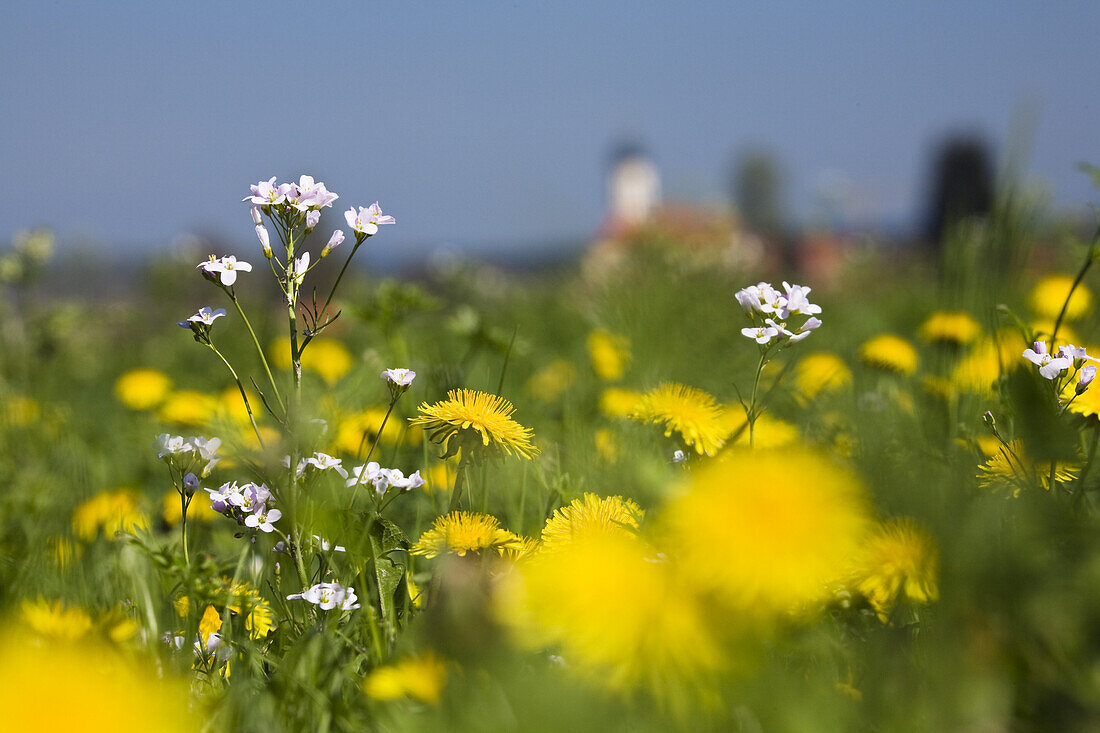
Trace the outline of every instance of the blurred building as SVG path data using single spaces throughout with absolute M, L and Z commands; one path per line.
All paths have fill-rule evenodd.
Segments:
M 608 207 L 604 224 L 605 231 L 616 233 L 639 226 L 651 218 L 661 199 L 661 183 L 657 168 L 641 146 L 629 142 L 618 147 L 612 156 L 607 175 L 607 197 Z

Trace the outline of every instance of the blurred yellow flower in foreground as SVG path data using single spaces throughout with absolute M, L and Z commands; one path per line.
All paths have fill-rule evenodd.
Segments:
M 153 730 L 168 733 L 200 730 L 199 722 L 191 711 L 186 681 L 166 677 L 153 666 L 122 655 L 110 647 L 83 643 L 42 643 L 16 636 L 8 636 L 0 645 L 0 709 L 4 710 L 4 727 L 12 731 L 70 731 L 84 733 L 146 733 Z
M 916 351 L 909 342 L 895 335 L 889 334 L 881 334 L 870 339 L 861 346 L 859 352 L 860 360 L 869 366 L 909 376 L 916 371 L 919 359 Z
M 86 635 L 92 626 L 92 620 L 88 613 L 77 607 L 65 607 L 61 601 L 48 601 L 41 598 L 35 601 L 22 600 L 20 618 L 32 631 L 41 636 L 55 639 L 76 640 Z
M 615 381 L 622 378 L 631 356 L 630 351 L 630 342 L 626 337 L 614 334 L 602 329 L 597 329 L 589 334 L 587 340 L 587 346 L 594 373 L 601 379 L 607 381 Z
M 76 535 L 86 541 L 93 541 L 101 528 L 106 537 L 111 538 L 118 532 L 130 532 L 148 527 L 146 515 L 141 511 L 137 494 L 129 488 L 121 488 L 116 490 L 103 492 L 79 505 L 74 512 L 72 522 Z
M 14 427 L 25 427 L 38 420 L 41 411 L 38 402 L 32 398 L 20 395 L 13 395 L 6 400 L 3 409 L 3 417 L 7 425 Z
M 539 450 L 531 444 L 532 431 L 516 422 L 511 416 L 515 409 L 509 401 L 501 397 L 474 390 L 449 390 L 446 400 L 433 404 L 423 403 L 418 407 L 419 415 L 410 419 L 410 424 L 421 427 L 428 432 L 430 440 L 450 447 L 449 442 L 461 431 L 476 431 L 483 446 L 494 445 L 506 453 L 529 459 L 539 454 Z
M 137 410 L 149 410 L 157 407 L 164 401 L 172 387 L 172 382 L 166 374 L 158 370 L 146 368 L 139 368 L 127 372 L 120 376 L 115 383 L 115 395 L 126 407 Z
M 401 440 L 403 427 L 402 420 L 392 413 L 381 435 L 378 433 L 386 414 L 386 407 L 368 407 L 361 411 L 344 415 L 338 418 L 332 447 L 335 454 L 356 455 L 362 445 L 365 453 L 377 439 L 386 445 L 396 445 Z M 363 437 L 365 432 L 367 436 L 365 442 Z
M 570 362 L 562 359 L 558 359 L 551 362 L 528 379 L 525 388 L 528 393 L 545 402 L 555 402 L 572 385 L 576 378 L 576 370 Z
M 757 419 L 754 426 L 754 444 L 756 448 L 765 449 L 786 447 L 802 441 L 797 427 L 768 413 L 763 413 Z M 741 428 L 747 424 L 747 418 L 741 405 L 730 405 L 726 413 L 725 422 L 730 436 L 738 435 L 733 445 L 748 447 L 749 442 L 749 436 L 747 427 Z
M 823 352 L 816 352 L 807 355 L 798 362 L 794 371 L 794 385 L 799 395 L 805 399 L 812 399 L 822 393 L 837 391 L 849 385 L 852 380 L 852 372 L 841 358 L 831 353 Z
M 920 327 L 919 334 L 923 340 L 933 343 L 942 343 L 958 345 L 968 345 L 980 336 L 981 328 L 977 321 L 966 312 L 949 312 L 939 311 L 930 315 Z
M 599 401 L 599 410 L 608 417 L 629 417 L 634 411 L 642 396 L 641 392 L 614 387 L 609 387 L 602 392 Z
M 169 394 L 158 410 L 158 419 L 162 421 L 188 427 L 199 427 L 204 425 L 214 414 L 218 407 L 218 399 L 212 395 L 192 390 L 181 390 Z
M 618 442 L 610 429 L 606 428 L 599 428 L 593 432 L 593 439 L 596 451 L 601 458 L 609 463 L 614 463 L 618 461 L 619 455 L 619 447 Z
M 1069 294 L 1074 278 L 1068 275 L 1050 275 L 1039 281 L 1031 293 L 1029 299 L 1029 306 L 1036 315 L 1053 320 L 1057 318 Z M 1093 297 L 1089 289 L 1081 283 L 1074 291 L 1066 307 L 1064 321 L 1075 321 L 1089 314 L 1093 306 Z
M 604 535 L 624 532 L 632 534 L 636 533 L 645 513 L 635 501 L 618 496 L 604 498 L 592 493 L 585 493 L 581 498 L 572 500 L 569 505 L 557 509 L 546 522 L 541 534 L 541 551 L 557 550 L 573 542 L 595 534 Z
M 694 448 L 700 454 L 714 455 L 722 446 L 729 433 L 723 409 L 710 394 L 696 388 L 675 383 L 665 383 L 643 395 L 635 407 L 631 417 L 642 422 L 665 423 L 665 435 L 670 437 L 674 430 L 679 432 L 685 444 Z
M 855 576 L 855 586 L 869 601 L 882 619 L 896 601 L 904 597 L 911 603 L 924 604 L 938 599 L 938 552 L 930 535 L 909 518 L 887 520 L 877 525 L 865 542 L 860 555 Z
M 1022 363 L 1021 355 L 1024 347 L 1018 334 L 1010 332 L 1000 332 L 993 336 L 982 339 L 957 363 L 952 373 L 950 380 L 953 387 L 963 392 L 979 394 L 991 393 L 993 384 L 1003 373 L 1016 368 Z
M 702 692 L 703 682 L 725 666 L 724 653 L 712 635 L 696 596 L 687 589 L 669 562 L 635 534 L 619 530 L 590 533 L 560 546 L 555 552 L 537 552 L 520 561 L 501 581 L 495 598 L 498 617 L 513 628 L 519 643 L 535 648 L 550 646 L 558 649 L 568 668 L 621 690 L 643 685 L 660 698 L 684 692 Z
M 301 357 L 301 364 L 303 371 L 311 371 L 319 375 L 327 384 L 331 385 L 350 372 L 354 364 L 352 354 L 342 342 L 327 338 L 319 338 L 310 342 Z M 290 339 L 286 336 L 273 341 L 268 350 L 272 365 L 281 369 L 288 370 L 292 368 L 290 352 Z
M 456 511 L 437 518 L 433 523 L 432 528 L 425 532 L 410 550 L 411 554 L 432 558 L 442 554 L 453 554 L 464 557 L 467 553 L 489 548 L 499 550 L 522 548 L 523 541 L 519 536 L 502 528 L 494 516 L 460 511 Z
M 384 701 L 408 697 L 430 704 L 438 702 L 447 677 L 446 666 L 442 661 L 429 652 L 420 656 L 407 658 L 393 664 L 376 668 L 366 678 L 363 683 L 364 692 L 371 698 Z
M 765 450 L 737 450 L 713 463 L 705 464 L 693 472 L 684 493 L 669 502 L 660 521 L 671 552 L 681 560 L 684 570 L 699 588 L 713 593 L 729 607 L 764 613 L 796 611 L 826 598 L 830 584 L 840 579 L 855 561 L 869 523 L 863 485 L 852 472 L 822 454 L 805 449 Z
M 188 508 L 188 521 L 213 521 L 223 516 L 214 511 L 208 496 L 205 492 L 196 492 Z M 170 489 L 162 496 L 162 517 L 169 526 L 174 526 L 182 520 L 182 506 L 179 492 L 174 489 Z

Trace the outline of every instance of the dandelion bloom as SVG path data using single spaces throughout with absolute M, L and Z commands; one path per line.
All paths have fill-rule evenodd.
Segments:
M 988 489 L 1010 489 L 1013 496 L 1018 496 L 1023 488 L 1037 485 L 1046 490 L 1050 491 L 1050 461 L 1034 461 L 1029 457 L 1022 441 L 1014 440 L 1008 443 L 1007 447 L 998 444 L 990 457 L 979 467 L 978 480 L 979 485 Z M 1073 463 L 1058 462 L 1055 469 L 1055 480 L 1063 483 L 1075 480 L 1082 466 Z
M 599 379 L 607 381 L 615 381 L 622 378 L 630 358 L 630 341 L 624 337 L 614 334 L 602 329 L 598 329 L 589 334 L 587 340 L 587 346 L 593 369 Z
M 592 493 L 586 493 L 579 499 L 574 499 L 569 505 L 557 509 L 547 521 L 541 533 L 541 548 L 552 551 L 572 542 L 593 534 L 617 533 L 621 532 L 636 533 L 645 512 L 632 500 L 617 496 L 604 498 Z
M 131 532 L 148 526 L 148 521 L 139 507 L 138 495 L 132 490 L 125 489 L 103 492 L 79 505 L 74 512 L 72 522 L 74 530 L 82 540 L 93 541 L 101 528 L 108 539 L 119 532 Z
M 793 425 L 768 413 L 763 413 L 757 417 L 754 426 L 754 434 L 753 439 L 754 447 L 763 449 L 780 448 L 796 444 L 801 441 L 801 436 L 797 428 Z M 735 410 L 732 406 L 727 410 L 725 421 L 730 437 L 734 445 L 749 446 L 749 439 L 748 430 L 743 428 L 747 422 L 747 416 L 739 405 Z M 731 438 L 736 434 L 736 439 Z
M 951 344 L 961 346 L 968 345 L 975 341 L 981 334 L 981 328 L 977 321 L 966 312 L 950 312 L 938 311 L 930 315 L 920 327 L 919 334 L 926 342 L 935 343 Z
M 312 372 L 318 375 L 329 385 L 335 384 L 338 380 L 350 372 L 354 364 L 354 359 L 349 349 L 341 342 L 331 339 L 314 339 L 301 355 L 301 365 L 303 370 Z M 292 366 L 290 354 L 290 340 L 286 337 L 281 337 L 272 342 L 268 349 L 272 365 L 288 371 Z
M 670 551 L 682 561 L 683 567 L 700 589 L 710 592 L 732 608 L 763 613 L 784 613 L 801 609 L 827 598 L 830 584 L 839 580 L 850 568 L 869 523 L 863 485 L 853 473 L 824 455 L 807 449 L 735 451 L 717 462 L 706 464 L 692 473 L 685 492 L 668 504 L 660 524 L 667 537 Z
M 675 383 L 665 383 L 643 395 L 635 407 L 631 416 L 635 419 L 645 422 L 666 424 L 665 436 L 670 436 L 674 430 L 679 432 L 685 444 L 694 448 L 700 454 L 714 455 L 723 445 L 729 433 L 722 408 L 710 394 L 696 388 Z
M 990 394 L 993 384 L 1003 372 L 1020 367 L 1019 337 L 1015 334 L 998 333 L 993 336 L 982 339 L 971 348 L 968 354 L 959 360 L 952 372 L 950 380 L 953 387 L 963 392 L 981 394 Z
M 162 403 L 167 396 L 172 386 L 170 378 L 164 373 L 159 370 L 144 368 L 127 371 L 115 381 L 115 395 L 122 404 L 131 409 L 138 410 L 147 410 L 155 408 Z
M 557 401 L 562 394 L 572 385 L 576 378 L 576 370 L 570 362 L 562 359 L 558 359 L 551 362 L 528 379 L 525 385 L 526 391 L 540 400 L 549 403 Z
M 798 362 L 794 371 L 794 384 L 799 394 L 805 399 L 812 399 L 823 393 L 837 391 L 849 385 L 852 380 L 852 372 L 844 361 L 834 354 L 823 352 L 816 352 L 807 355 Z
M 182 519 L 182 509 L 179 491 L 170 488 L 162 497 L 162 517 L 169 526 L 176 526 Z M 188 508 L 188 522 L 199 521 L 209 522 L 221 517 L 219 513 L 215 511 L 207 501 L 192 501 Z
M 888 520 L 876 526 L 865 542 L 858 563 L 854 581 L 857 588 L 869 601 L 878 614 L 883 617 L 893 604 L 902 597 L 913 603 L 924 604 L 937 599 L 938 552 L 930 535 L 909 518 Z
M 83 609 L 75 607 L 67 607 L 60 601 L 49 601 L 40 598 L 36 601 L 22 600 L 20 618 L 37 635 L 53 639 L 74 640 L 82 638 L 92 627 L 91 617 Z
M 442 554 L 454 554 L 459 556 L 489 548 L 498 550 L 509 549 L 518 549 L 522 544 L 522 538 L 513 533 L 502 528 L 496 518 L 490 515 L 456 511 L 437 518 L 430 529 L 424 533 L 411 549 L 412 554 L 433 558 Z
M 211 395 L 192 390 L 180 390 L 170 394 L 160 407 L 157 414 L 159 420 L 165 422 L 183 426 L 198 427 L 203 425 L 214 415 L 218 408 L 218 399 Z
M 919 359 L 916 351 L 908 341 L 892 334 L 882 334 L 867 341 L 860 347 L 859 358 L 865 365 L 908 376 L 913 374 L 916 370 Z
M 1070 292 L 1074 278 L 1068 275 L 1050 275 L 1041 280 L 1032 291 L 1029 298 L 1029 306 L 1037 316 L 1053 320 L 1057 318 Z M 1083 284 L 1079 284 L 1066 306 L 1064 320 L 1075 321 L 1089 314 L 1093 306 L 1093 295 Z
M 604 390 L 599 399 L 599 409 L 606 417 L 629 417 L 634 411 L 642 397 L 642 393 L 636 391 L 614 387 Z
M 363 683 L 363 690 L 371 698 L 384 701 L 408 697 L 430 704 L 438 703 L 447 677 L 446 665 L 441 660 L 430 653 L 419 656 L 407 658 L 393 664 L 379 667 L 371 671 Z
M 448 444 L 452 438 L 461 431 L 477 431 L 484 446 L 495 445 L 505 452 L 529 459 L 538 454 L 539 450 L 531 444 L 532 430 L 516 423 L 511 416 L 515 409 L 509 401 L 501 397 L 474 390 L 461 389 L 449 391 L 447 400 L 432 404 L 423 403 L 418 407 L 419 415 L 410 419 L 410 424 L 420 426 L 427 431 L 432 441 Z

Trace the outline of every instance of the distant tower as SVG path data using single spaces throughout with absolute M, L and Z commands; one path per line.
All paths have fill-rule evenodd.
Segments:
M 988 145 L 982 137 L 973 135 L 947 137 L 938 148 L 932 168 L 931 196 L 927 207 L 925 232 L 933 247 L 937 249 L 941 247 L 943 238 L 952 225 L 971 217 L 985 217 L 992 209 L 994 198 L 994 180 L 992 156 Z
M 612 157 L 607 181 L 608 217 L 613 226 L 633 226 L 643 223 L 652 215 L 660 200 L 660 179 L 656 168 L 640 146 L 633 144 L 619 146 Z

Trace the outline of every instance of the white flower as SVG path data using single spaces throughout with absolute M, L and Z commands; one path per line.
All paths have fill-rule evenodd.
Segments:
M 342 478 L 347 479 L 348 475 L 347 470 L 342 467 L 342 461 L 326 454 L 321 452 L 315 452 L 312 457 L 304 459 L 304 463 L 311 466 L 320 471 L 332 469 L 336 471 Z
M 1040 375 L 1049 380 L 1055 379 L 1065 370 L 1073 366 L 1073 359 L 1064 356 L 1052 357 L 1049 353 L 1045 342 L 1034 342 L 1034 349 L 1026 349 L 1021 355 L 1038 366 Z
M 390 469 L 388 472 L 388 481 L 389 485 L 400 489 L 407 492 L 419 487 L 423 486 L 426 482 L 420 475 L 418 470 L 406 478 L 399 469 Z
M 250 263 L 243 261 L 238 261 L 234 255 L 228 255 L 216 260 L 212 254 L 209 259 L 197 265 L 197 269 L 203 270 L 204 275 L 213 280 L 220 279 L 221 284 L 226 287 L 232 286 L 235 282 L 238 271 L 249 272 L 253 269 Z
M 781 318 L 786 319 L 793 315 L 813 315 L 821 313 L 822 309 L 818 306 L 810 303 L 807 297 L 812 288 L 796 285 L 791 285 L 784 281 L 783 286 L 787 296 L 783 299 L 779 314 Z
M 367 464 L 352 468 L 351 476 L 346 481 L 346 487 L 351 488 L 358 484 L 375 481 L 378 477 L 381 471 L 386 470 L 381 468 L 379 463 L 372 461 Z
M 277 509 L 266 510 L 266 507 L 260 506 L 255 513 L 251 514 L 245 518 L 245 525 L 251 528 L 256 528 L 266 533 L 272 532 L 274 528 L 272 523 L 281 518 L 281 511 Z
M 208 326 L 212 326 L 215 320 L 220 317 L 226 316 L 226 310 L 222 308 L 212 309 L 208 306 L 204 306 L 195 314 L 191 316 L 184 321 L 179 322 L 179 326 L 186 328 L 190 328 L 192 323 L 199 323 Z
M 1095 379 L 1097 372 L 1097 366 L 1090 364 L 1081 369 L 1078 383 L 1075 387 L 1076 394 L 1081 394 L 1086 391 L 1091 383 Z
M 166 456 L 193 452 L 195 449 L 193 445 L 181 436 L 172 436 L 165 433 L 156 436 L 154 446 L 158 451 L 157 459 L 162 459 Z
M 328 540 L 317 535 L 312 535 L 313 539 L 319 543 L 324 552 L 332 551 L 337 552 L 346 552 L 346 548 L 339 545 L 332 546 L 334 545 Z
M 673 463 L 680 464 L 685 462 L 688 458 L 687 454 L 683 450 L 677 449 L 673 454 L 672 461 L 673 459 Z
M 377 233 L 379 225 L 395 224 L 394 217 L 382 214 L 378 201 L 368 207 L 359 207 L 357 212 L 354 207 L 345 212 L 345 219 L 349 227 L 359 234 L 365 236 L 370 236 Z
M 751 316 L 756 313 L 775 314 L 780 310 L 784 302 L 783 296 L 767 282 L 761 282 L 754 286 L 749 286 L 736 293 L 735 297 L 744 310 Z
M 381 372 L 381 378 L 395 385 L 406 387 L 411 385 L 416 375 L 414 371 L 404 368 L 387 369 Z
M 311 210 L 306 213 L 305 219 L 305 223 L 307 231 L 311 231 L 316 227 L 319 222 L 320 216 L 320 210 Z
M 776 338 L 779 334 L 779 330 L 772 326 L 754 328 L 745 328 L 741 329 L 741 333 L 747 337 L 755 340 L 758 344 L 765 345 L 770 343 L 772 339 Z
M 320 583 L 300 593 L 288 595 L 286 600 L 301 599 L 318 606 L 323 610 L 330 610 L 338 607 L 342 610 L 352 610 L 360 607 L 353 587 L 344 587 L 337 583 Z
M 216 490 L 212 489 L 204 489 L 209 493 L 211 501 L 211 508 L 216 512 L 224 514 L 228 511 L 230 506 L 239 506 L 243 499 L 241 495 L 241 489 L 237 486 L 236 482 L 227 482 Z
M 300 258 L 295 258 L 287 269 L 287 276 L 289 280 L 300 286 L 304 279 L 305 275 L 309 268 L 310 260 L 310 254 L 307 250 Z

